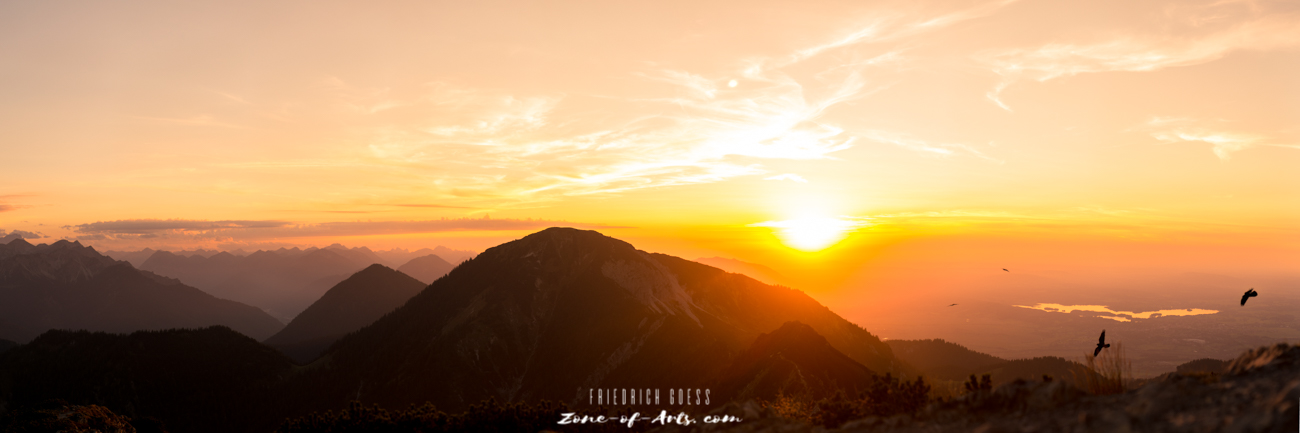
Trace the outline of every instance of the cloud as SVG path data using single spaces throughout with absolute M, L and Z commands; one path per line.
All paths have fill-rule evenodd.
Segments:
M 204 241 L 208 240 L 229 241 L 263 240 L 285 238 L 355 236 L 410 234 L 462 231 L 512 231 L 535 230 L 557 226 L 593 229 L 624 228 L 620 226 L 537 219 L 492 219 L 486 217 L 407 221 L 364 221 L 299 224 L 282 221 L 221 221 L 145 219 L 99 222 L 65 227 L 79 234 L 79 239 L 92 240 L 122 240 L 164 238 L 174 240 Z
M 5 244 L 17 239 L 40 239 L 45 237 L 44 235 L 39 233 L 21 230 L 15 230 L 6 234 L 6 230 L 0 230 L 0 245 Z
M 1145 129 L 1154 138 L 1166 143 L 1200 142 L 1210 144 L 1215 155 L 1225 161 L 1230 159 L 1232 153 L 1258 146 L 1268 146 L 1300 149 L 1300 144 L 1280 143 L 1275 139 L 1262 135 L 1229 130 L 1230 122 L 1223 120 L 1203 120 L 1173 117 L 1155 117 L 1148 121 L 1141 129 Z
M 790 173 L 786 173 L 775 176 L 764 178 L 764 180 L 789 180 L 801 183 L 807 183 L 808 181 L 802 177 L 796 174 Z
M 16 235 L 21 237 L 25 239 L 39 239 L 47 237 L 40 233 L 20 230 L 13 230 L 9 235 Z
M 908 14 L 895 12 L 882 14 L 872 17 L 868 21 L 842 36 L 825 43 L 800 49 L 774 66 L 781 67 L 806 60 L 828 51 L 868 43 L 877 43 L 895 40 L 941 29 L 964 21 L 987 16 L 1017 1 L 1018 0 L 997 0 L 977 3 L 971 7 L 935 14 L 918 13 Z
M 1200 64 L 1217 60 L 1234 51 L 1243 50 L 1263 51 L 1300 47 L 1300 13 L 1287 10 L 1264 10 L 1250 2 L 1217 2 L 1209 4 L 1183 4 L 1171 6 L 1164 11 L 1166 21 L 1157 27 L 1165 31 L 1155 34 L 1135 30 L 1130 33 L 1100 37 L 1096 41 L 1080 43 L 1055 42 L 1032 48 L 1020 48 L 985 51 L 975 55 L 975 59 L 1003 78 L 985 97 L 1010 112 L 1000 96 L 1001 92 L 1020 79 L 1032 79 L 1040 82 L 1087 73 L 1118 72 L 1148 72 L 1167 68 Z
M 142 234 L 167 231 L 192 232 L 233 229 L 268 228 L 289 226 L 290 222 L 267 220 L 258 221 L 250 220 L 231 220 L 215 221 L 170 219 L 166 220 L 158 219 L 137 219 L 133 220 L 121 220 L 65 226 L 63 228 L 72 230 L 77 233 L 94 234 Z
M 0 204 L 0 212 L 6 212 L 16 210 L 20 208 L 19 206 L 13 205 L 4 204 Z
M 897 146 L 938 156 L 950 156 L 960 154 L 966 154 L 1000 164 L 1006 163 L 1005 161 L 986 155 L 970 145 L 958 143 L 933 143 L 912 137 L 910 135 L 880 130 L 857 131 L 858 135 L 868 140 L 883 143 L 892 144 Z
M 868 97 L 891 84 L 867 80 L 873 70 L 905 61 L 900 50 L 823 55 L 829 52 L 933 31 L 962 21 L 990 14 L 1012 1 L 1001 0 L 957 8 L 879 12 L 845 34 L 773 57 L 743 59 L 735 67 L 706 71 L 648 65 L 630 76 L 642 85 L 625 87 L 635 93 L 615 95 L 581 95 L 469 87 L 438 80 L 412 89 L 368 88 L 330 76 L 321 83 L 335 99 L 329 104 L 359 126 L 351 129 L 361 136 L 362 147 L 348 159 L 323 156 L 319 159 L 270 163 L 242 163 L 237 166 L 260 170 L 329 168 L 334 164 L 349 164 L 403 174 L 428 188 L 422 196 L 430 200 L 455 200 L 475 208 L 520 208 L 580 195 L 615 194 L 644 189 L 726 181 L 741 176 L 772 175 L 764 165 L 773 160 L 828 160 L 865 138 L 879 140 L 879 134 L 858 134 L 827 114 L 833 109 Z M 904 147 L 915 150 L 989 158 L 970 147 L 958 144 L 925 145 L 913 138 Z
M 471 209 L 471 207 L 461 206 L 444 205 L 438 204 L 391 204 L 390 206 L 406 207 L 423 208 L 439 208 L 462 209 Z

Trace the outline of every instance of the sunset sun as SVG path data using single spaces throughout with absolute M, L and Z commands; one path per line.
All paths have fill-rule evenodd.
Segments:
M 805 217 L 781 221 L 771 221 L 752 225 L 758 227 L 768 227 L 774 229 L 776 235 L 783 245 L 805 252 L 816 252 L 826 249 L 844 239 L 852 229 L 862 226 L 860 222 L 830 217 Z

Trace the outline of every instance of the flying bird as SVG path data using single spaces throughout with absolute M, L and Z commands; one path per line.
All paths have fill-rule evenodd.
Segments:
M 1241 300 L 1241 304 L 1243 307 L 1249 298 L 1258 296 L 1258 293 L 1251 288 L 1243 294 Z
M 959 304 L 954 303 L 952 304 L 950 304 L 949 307 L 954 306 Z
M 1001 269 L 1007 272 L 1008 272 L 1010 271 L 1005 268 Z
M 1105 343 L 1105 331 L 1103 330 L 1100 336 L 1099 341 L 1096 346 L 1094 353 L 1094 358 L 1098 355 L 1102 349 L 1107 348 L 1112 345 Z

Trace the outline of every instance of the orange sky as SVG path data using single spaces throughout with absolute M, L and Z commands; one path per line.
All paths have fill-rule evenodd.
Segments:
M 1090 266 L 1280 273 L 1300 272 L 1300 8 L 1293 1 L 1125 1 L 755 2 L 114 2 L 110 3 L 12 2 L 0 3 L 0 142 L 7 160 L 0 177 L 0 229 L 41 235 L 40 243 L 68 237 L 105 249 L 172 248 L 255 248 L 336 243 L 374 248 L 447 246 L 480 250 L 553 224 L 595 228 L 649 250 L 690 257 L 723 256 L 764 264 L 790 275 L 792 284 L 831 300 L 876 283 L 898 267 L 1033 267 L 1066 273 Z

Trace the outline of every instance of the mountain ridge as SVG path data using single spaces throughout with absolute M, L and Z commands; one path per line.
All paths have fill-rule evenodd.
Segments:
M 417 293 L 425 288 L 426 284 L 400 272 L 379 264 L 374 264 L 350 276 L 334 286 L 281 330 L 262 342 L 278 349 L 299 363 L 306 363 L 316 358 L 320 352 L 345 335 L 367 326 L 404 303 Z
M 629 243 L 591 231 L 552 227 L 490 249 L 461 264 L 394 311 L 331 346 L 304 381 L 315 383 L 327 400 L 359 395 L 368 399 L 397 406 L 428 400 L 441 407 L 455 408 L 487 398 L 509 401 L 544 399 L 574 402 L 587 399 L 582 389 L 605 386 L 661 387 L 687 383 L 704 385 L 720 374 L 732 357 L 745 349 L 760 335 L 794 319 L 806 323 L 851 358 L 876 371 L 902 373 L 905 367 L 877 337 L 844 319 L 798 290 L 775 286 L 684 259 L 637 250 Z M 458 371 L 454 377 L 433 376 L 428 371 Z

